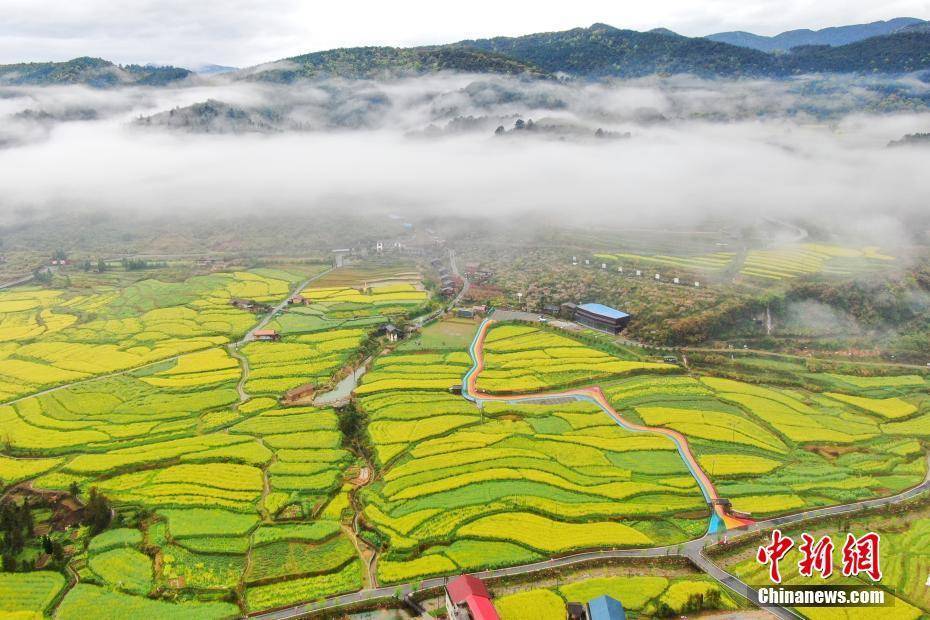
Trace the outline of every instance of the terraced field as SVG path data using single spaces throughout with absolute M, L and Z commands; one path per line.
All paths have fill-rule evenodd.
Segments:
M 673 372 L 676 367 L 660 363 L 640 361 L 630 352 L 623 357 L 593 348 L 552 330 L 528 325 L 495 325 L 484 340 L 484 366 L 476 386 L 481 392 L 492 394 L 521 393 L 552 390 L 578 384 L 595 384 L 617 376 L 647 372 L 652 373 Z
M 668 377 L 643 376 L 607 384 L 604 390 L 613 405 L 626 416 L 649 425 L 675 429 L 686 435 L 698 460 L 714 481 L 720 495 L 731 500 L 735 509 L 761 516 L 859 500 L 903 490 L 922 481 L 925 469 L 924 450 L 913 435 L 927 425 L 928 411 L 921 406 L 923 385 L 911 387 L 911 395 L 879 398 L 834 393 L 823 395 L 797 390 L 778 389 L 718 378 Z
M 846 276 L 886 268 L 895 258 L 882 253 L 879 248 L 873 247 L 858 249 L 822 244 L 807 243 L 773 250 L 753 250 L 749 252 L 740 270 L 741 274 L 765 280 L 777 280 L 815 274 L 838 275 Z
M 356 458 L 343 448 L 337 415 L 330 409 L 279 406 L 277 398 L 294 385 L 328 381 L 370 333 L 365 328 L 286 333 L 282 342 L 248 344 L 242 349 L 251 366 L 243 401 L 236 387 L 243 377 L 241 364 L 222 345 L 243 335 L 259 318 L 229 304 L 232 296 L 270 303 L 284 299 L 303 274 L 274 281 L 272 270 L 205 277 L 211 288 L 196 278 L 182 284 L 202 291 L 204 297 L 161 309 L 141 310 L 134 291 L 147 290 L 146 304 L 169 304 L 168 290 L 146 280 L 80 304 L 95 307 L 98 317 L 118 305 L 126 316 L 120 323 L 140 332 L 124 334 L 126 356 L 159 354 L 164 360 L 139 368 L 136 357 L 100 365 L 104 350 L 75 347 L 97 364 L 94 370 L 42 385 L 56 389 L 0 405 L 5 454 L 0 455 L 0 486 L 28 480 L 35 489 L 63 490 L 75 482 L 85 498 L 92 486 L 122 509 L 147 511 L 139 529 L 113 529 L 89 541 L 87 552 L 79 553 L 81 584 L 67 592 L 57 610 L 57 616 L 78 618 L 103 605 L 117 618 L 149 613 L 162 617 L 225 617 L 360 588 L 364 582 L 360 556 L 342 524 L 351 516 L 344 477 Z M 71 346 L 54 338 L 76 338 L 76 326 L 8 345 L 11 358 L 41 347 L 61 352 Z M 25 603 L 32 612 L 42 612 L 63 587 L 63 582 L 35 582 L 36 596 Z M 145 597 L 155 593 L 185 599 L 205 593 L 239 602 L 174 604 Z M 88 336 L 108 338 L 117 325 L 85 320 L 77 311 L 75 323 Z M 139 342 L 168 341 L 173 348 L 142 351 Z M 51 309 L 69 297 L 64 291 L 57 297 L 39 295 Z M 173 317 L 175 332 L 152 318 L 153 312 Z M 179 336 L 180 324 L 197 326 L 193 336 Z M 219 326 L 215 313 L 235 318 Z M 21 291 L 11 301 L 23 301 Z
M 229 305 L 233 298 L 246 298 L 261 302 L 282 298 L 305 276 L 277 270 L 258 270 L 193 277 L 179 282 L 163 282 L 156 279 L 142 280 L 123 288 L 102 281 L 89 290 L 22 288 L 0 291 L 0 403 L 58 385 L 134 368 L 183 354 L 224 344 L 242 335 L 255 322 L 252 314 Z
M 304 275 L 270 270 L 199 276 L 181 283 L 198 294 L 184 299 L 171 285 L 142 280 L 122 289 L 86 293 L 23 288 L 0 298 L 11 314 L 32 313 L 37 330 L 0 343 L 0 376 L 7 361 L 30 363 L 53 374 L 21 384 L 0 403 L 0 487 L 26 481 L 35 489 L 63 490 L 75 483 L 85 499 L 93 487 L 138 519 L 76 545 L 80 584 L 68 591 L 56 572 L 35 572 L 28 583 L 0 573 L 0 586 L 29 592 L 21 610 L 0 599 L 0 611 L 40 613 L 57 604 L 57 616 L 78 618 L 103 605 L 117 617 L 229 617 L 357 590 L 371 582 L 350 525 L 356 509 L 362 512 L 363 539 L 379 549 L 375 576 L 382 585 L 528 562 L 578 550 L 672 545 L 702 536 L 709 527 L 708 497 L 728 497 L 736 509 L 762 516 L 890 494 L 924 479 L 924 442 L 930 438 L 930 408 L 926 380 L 920 374 L 874 377 L 807 372 L 804 385 L 822 386 L 822 393 L 691 374 L 607 343 L 533 324 L 484 324 L 480 365 L 469 348 L 476 323 L 459 320 L 427 327 L 422 336 L 376 358 L 355 393 L 376 475 L 357 493 L 348 481 L 365 462 L 348 450 L 339 411 L 279 400 L 296 386 L 330 384 L 342 367 L 373 349 L 374 326 L 425 309 L 429 301 L 414 272 L 395 266 L 337 269 L 302 292 L 309 302 L 291 304 L 268 324 L 282 339 L 227 348 L 260 318 L 229 305 L 232 297 L 279 302 Z M 579 583 L 520 594 L 498 602 L 505 618 L 522 605 L 545 615 L 569 598 L 623 587 L 621 583 Z M 624 594 L 627 607 L 651 614 L 662 604 L 674 611 L 709 583 L 663 580 Z M 75 317 L 71 323 L 56 330 L 46 310 Z M 899 549 L 919 543 L 922 530 L 915 527 L 914 538 L 900 537 Z M 897 581 L 910 588 L 911 575 L 898 572 Z
M 651 269 L 674 268 L 701 273 L 706 272 L 712 273 L 719 272 L 725 269 L 731 264 L 736 255 L 731 252 L 715 252 L 688 256 L 664 255 L 645 255 L 626 253 L 600 253 L 593 255 L 596 260 L 607 264 L 609 268 L 622 267 L 628 271 L 632 269 Z
M 378 560 L 378 577 L 385 584 L 433 575 L 527 562 L 556 553 L 585 548 L 639 546 L 672 543 L 700 535 L 706 527 L 708 512 L 699 489 L 669 438 L 626 432 L 591 402 L 524 403 L 488 402 L 481 409 L 448 391 L 472 365 L 464 351 L 400 352 L 379 359 L 358 390 L 359 405 L 369 416 L 368 432 L 383 476 L 363 492 L 365 522 L 387 541 L 387 550 Z M 574 353 L 578 343 L 558 335 L 557 348 Z

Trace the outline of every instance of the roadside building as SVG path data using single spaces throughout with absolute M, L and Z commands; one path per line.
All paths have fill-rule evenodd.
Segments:
M 574 321 L 596 329 L 610 332 L 615 334 L 619 333 L 628 325 L 630 318 L 629 314 L 608 306 L 596 303 L 588 303 L 579 305 L 575 312 Z
M 310 303 L 310 299 L 298 294 L 291 297 L 288 301 L 289 304 L 294 305 L 307 305 Z
M 465 308 L 459 308 L 457 311 L 457 317 L 462 318 L 473 318 L 475 315 L 473 310 Z
M 491 601 L 490 594 L 481 580 L 471 575 L 463 575 L 447 583 L 445 592 L 447 617 L 451 620 L 501 620 Z
M 280 334 L 276 330 L 272 329 L 260 329 L 255 331 L 253 335 L 256 340 L 263 341 L 276 341 L 280 340 Z

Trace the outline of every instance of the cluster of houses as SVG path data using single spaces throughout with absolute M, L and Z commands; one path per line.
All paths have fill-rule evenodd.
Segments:
M 484 583 L 477 577 L 470 575 L 462 575 L 447 583 L 445 589 L 445 603 L 448 620 L 500 620 L 500 616 L 492 603 L 491 596 Z M 585 603 L 572 602 L 566 603 L 566 620 L 626 620 L 626 614 L 621 602 L 608 595 L 601 595 Z

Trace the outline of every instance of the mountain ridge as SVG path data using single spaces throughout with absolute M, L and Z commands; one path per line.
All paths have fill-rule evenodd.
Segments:
M 707 78 L 781 78 L 806 73 L 902 74 L 930 69 L 930 24 L 909 18 L 899 20 L 912 20 L 892 33 L 858 40 L 844 45 L 810 44 L 795 46 L 789 52 L 772 53 L 702 37 L 687 37 L 663 28 L 643 32 L 597 23 L 587 27 L 519 36 L 464 40 L 443 45 L 411 47 L 368 46 L 312 52 L 226 73 L 224 79 L 286 83 L 323 78 L 364 79 L 421 75 L 447 71 L 482 74 L 516 75 L 534 78 L 565 76 L 584 79 L 645 77 L 651 75 L 691 74 Z M 82 84 L 102 88 L 130 85 L 163 86 L 182 83 L 196 73 L 184 68 L 116 64 L 99 58 L 83 57 L 60 63 L 23 63 L 0 66 L 0 85 Z

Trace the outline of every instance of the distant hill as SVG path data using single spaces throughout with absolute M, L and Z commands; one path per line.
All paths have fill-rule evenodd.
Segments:
M 709 35 L 705 38 L 715 41 L 766 52 L 786 51 L 798 46 L 820 45 L 837 46 L 845 45 L 873 37 L 891 34 L 907 28 L 926 26 L 928 22 L 915 18 L 902 17 L 884 21 L 879 21 L 870 23 L 827 28 L 819 30 L 802 29 L 789 31 L 773 36 L 764 36 L 742 31 L 725 32 Z
M 119 66 L 109 61 L 98 58 L 83 57 L 64 62 L 25 63 L 0 65 L 0 85 L 72 85 L 77 84 L 98 87 L 112 87 L 124 85 L 137 85 L 160 86 L 185 79 L 193 74 L 189 70 L 170 66 L 162 67 L 134 65 Z
M 244 70 L 239 73 L 243 78 L 286 83 L 301 79 L 336 76 L 346 78 L 372 78 L 405 75 L 415 75 L 440 71 L 511 74 L 526 74 L 538 76 L 544 74 L 535 66 L 511 57 L 480 50 L 451 46 L 409 48 L 377 47 L 346 48 L 306 54 Z
M 805 46 L 794 48 L 792 52 L 779 58 L 786 70 L 794 74 L 818 72 L 822 73 L 841 72 L 868 73 L 906 73 L 930 68 L 930 32 L 906 31 L 890 35 L 870 38 L 854 43 L 837 47 L 823 46 Z
M 228 66 L 213 64 L 205 64 L 197 66 L 193 70 L 194 72 L 201 75 L 216 75 L 234 72 L 240 69 L 237 67 Z

